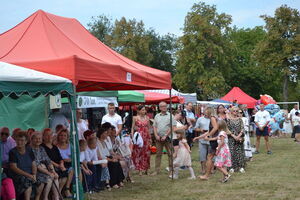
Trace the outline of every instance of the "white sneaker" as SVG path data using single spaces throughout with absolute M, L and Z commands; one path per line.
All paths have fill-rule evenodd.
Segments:
M 166 171 L 170 172 L 168 171 L 170 171 L 169 167 L 166 167 Z
M 174 179 L 178 179 L 178 174 L 177 177 L 174 173 L 173 178 Z M 169 178 L 172 179 L 172 175 L 169 175 Z
M 196 178 L 194 175 L 193 177 L 189 177 L 188 180 L 195 180 Z
M 234 169 L 232 167 L 229 171 L 229 173 L 234 173 Z
M 240 170 L 240 173 L 245 173 L 245 172 L 244 168 L 240 168 L 239 172 Z

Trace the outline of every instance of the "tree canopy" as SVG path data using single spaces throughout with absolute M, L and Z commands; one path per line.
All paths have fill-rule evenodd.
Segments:
M 209 6 L 204 3 L 195 4 L 187 15 L 185 19 L 185 23 L 183 29 L 183 35 L 178 40 L 180 48 L 177 53 L 177 58 L 176 73 L 174 79 L 176 86 L 181 89 L 188 92 L 199 91 L 201 98 L 205 99 L 218 97 L 223 94 L 229 88 L 226 82 L 226 76 L 230 73 L 231 67 L 230 67 L 232 59 L 230 59 L 231 55 L 232 44 L 228 37 L 231 21 L 231 16 L 221 13 L 222 14 L 217 13 L 215 6 Z
M 299 77 L 300 73 L 300 15 L 298 10 L 284 5 L 275 10 L 274 16 L 261 15 L 265 22 L 265 26 L 259 26 L 252 28 L 238 28 L 232 25 L 232 17 L 225 13 L 219 13 L 216 7 L 200 2 L 194 4 L 186 16 L 182 30 L 183 34 L 179 37 L 172 34 L 161 35 L 152 28 L 146 28 L 144 22 L 133 19 L 122 18 L 114 20 L 104 15 L 93 17 L 91 23 L 88 24 L 90 32 L 105 44 L 127 57 L 142 64 L 152 67 L 171 72 L 173 76 L 174 87 L 184 92 L 198 92 L 198 98 L 204 100 L 218 98 L 224 95 L 233 87 L 238 86 L 251 96 L 258 99 L 260 94 L 268 94 L 272 96 L 278 101 L 299 101 L 300 93 Z
M 160 35 L 153 29 L 149 28 L 150 29 L 145 28 L 143 21 L 138 21 L 135 19 L 127 19 L 123 17 L 114 21 L 110 18 L 104 15 L 100 15 L 100 16 L 92 18 L 92 22 L 88 24 L 90 32 L 101 41 L 105 44 L 113 49 L 119 53 L 135 61 L 145 65 L 167 71 L 174 73 L 175 71 L 175 54 L 177 47 L 176 37 L 172 34 Z
M 288 101 L 289 84 L 296 86 L 299 81 L 300 61 L 300 14 L 297 9 L 293 9 L 285 5 L 284 5 L 276 9 L 274 17 L 263 15 L 261 16 L 264 20 L 266 24 L 265 26 L 266 32 L 267 30 L 266 38 L 260 42 L 257 46 L 255 55 L 261 66 L 273 72 L 273 76 L 277 77 L 277 81 L 282 83 L 281 85 L 282 95 L 280 95 L 281 99 L 285 101 Z M 298 99 L 299 101 L 300 94 L 299 90 L 291 92 L 298 94 Z

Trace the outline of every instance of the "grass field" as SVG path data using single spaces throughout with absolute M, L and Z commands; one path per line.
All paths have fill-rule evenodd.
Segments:
M 165 169 L 162 173 L 156 176 L 139 176 L 135 173 L 133 177 L 136 183 L 126 183 L 124 188 L 120 189 L 115 189 L 111 191 L 105 191 L 92 195 L 86 196 L 86 199 L 121 200 L 191 200 L 208 199 L 213 200 L 226 199 L 235 200 L 239 199 L 278 200 L 276 199 L 289 200 L 300 199 L 300 145 L 295 143 L 291 138 L 282 138 L 278 139 L 271 139 L 273 155 L 267 155 L 265 151 L 264 142 L 261 146 L 261 153 L 254 156 L 253 162 L 248 162 L 245 174 L 238 173 L 234 173 L 228 183 L 221 183 L 218 181 L 222 176 L 219 171 L 211 177 L 208 181 L 194 180 L 186 180 L 189 175 L 188 170 L 180 171 L 180 176 L 178 180 L 170 180 Z M 193 146 L 192 153 L 193 165 L 196 175 L 199 175 L 200 167 L 198 160 L 198 146 Z M 163 155 L 162 170 L 167 166 L 167 155 Z M 153 171 L 154 161 L 154 154 L 151 159 L 151 171 Z

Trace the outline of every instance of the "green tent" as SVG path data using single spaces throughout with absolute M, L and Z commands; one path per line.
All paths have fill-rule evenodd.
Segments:
M 27 129 L 32 127 L 39 130 L 46 128 L 48 124 L 46 119 L 48 118 L 47 114 L 48 106 L 48 99 L 43 96 L 50 94 L 57 94 L 66 91 L 72 94 L 73 88 L 70 80 L 56 76 L 50 75 L 9 64 L 0 62 L 0 103 L 0 126 L 6 126 L 11 129 L 16 128 Z
M 123 103 L 144 103 L 145 101 L 145 97 L 143 93 L 138 92 L 128 90 L 130 91 L 99 91 L 85 92 L 81 92 L 77 93 L 77 95 L 81 96 L 85 96 L 102 97 L 116 97 L 118 98 L 118 102 Z M 62 98 L 62 103 L 68 103 L 68 99 L 66 98 Z
M 25 68 L 17 66 L 2 62 L 0 62 L 0 102 L 4 99 L 8 97 L 16 99 L 21 97 L 22 99 L 24 95 L 31 98 L 35 98 L 39 96 L 45 96 L 50 94 L 55 95 L 64 92 L 69 96 L 72 107 L 72 111 L 71 130 L 70 139 L 72 155 L 72 165 L 75 172 L 75 183 L 74 191 L 76 191 L 74 198 L 77 197 L 77 199 L 82 199 L 83 195 L 82 188 L 81 184 L 79 180 L 79 156 L 78 149 L 79 151 L 77 128 L 76 117 L 76 113 L 75 100 L 76 96 L 74 95 L 75 91 L 74 87 L 71 81 L 65 78 L 48 74 Z M 1 169 L 1 163 L 0 166 Z
M 125 102 L 145 102 L 145 99 L 144 94 L 135 91 L 131 91 L 130 90 L 126 91 L 101 91 L 85 92 L 81 92 L 77 93 L 77 95 L 82 96 L 86 96 L 103 97 L 118 97 L 118 102 L 124 103 Z
M 24 130 L 29 128 L 33 128 L 36 130 L 41 130 L 48 127 L 48 103 L 48 98 L 46 98 L 42 95 L 34 98 L 28 95 L 22 95 L 17 98 L 5 97 L 0 98 L 0 127 L 5 126 L 11 130 L 18 127 Z
M 139 92 L 133 91 L 118 91 L 118 101 L 122 103 L 130 102 L 133 103 L 143 103 L 145 102 L 145 98 L 144 94 Z

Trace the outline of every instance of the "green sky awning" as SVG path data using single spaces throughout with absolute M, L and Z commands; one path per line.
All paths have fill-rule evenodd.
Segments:
M 77 95 L 82 96 L 102 97 L 118 97 L 118 102 L 123 103 L 123 102 L 140 103 L 144 103 L 145 101 L 145 97 L 143 93 L 141 93 L 134 91 L 93 91 L 91 92 L 81 92 L 77 93 Z M 62 98 L 62 103 L 68 103 L 68 98 Z
M 131 102 L 144 103 L 145 101 L 145 97 L 143 93 L 141 93 L 134 91 L 118 91 L 118 101 L 121 102 Z
M 89 92 L 78 92 L 77 95 L 82 96 L 86 96 L 101 97 L 118 97 L 118 91 L 93 91 Z

